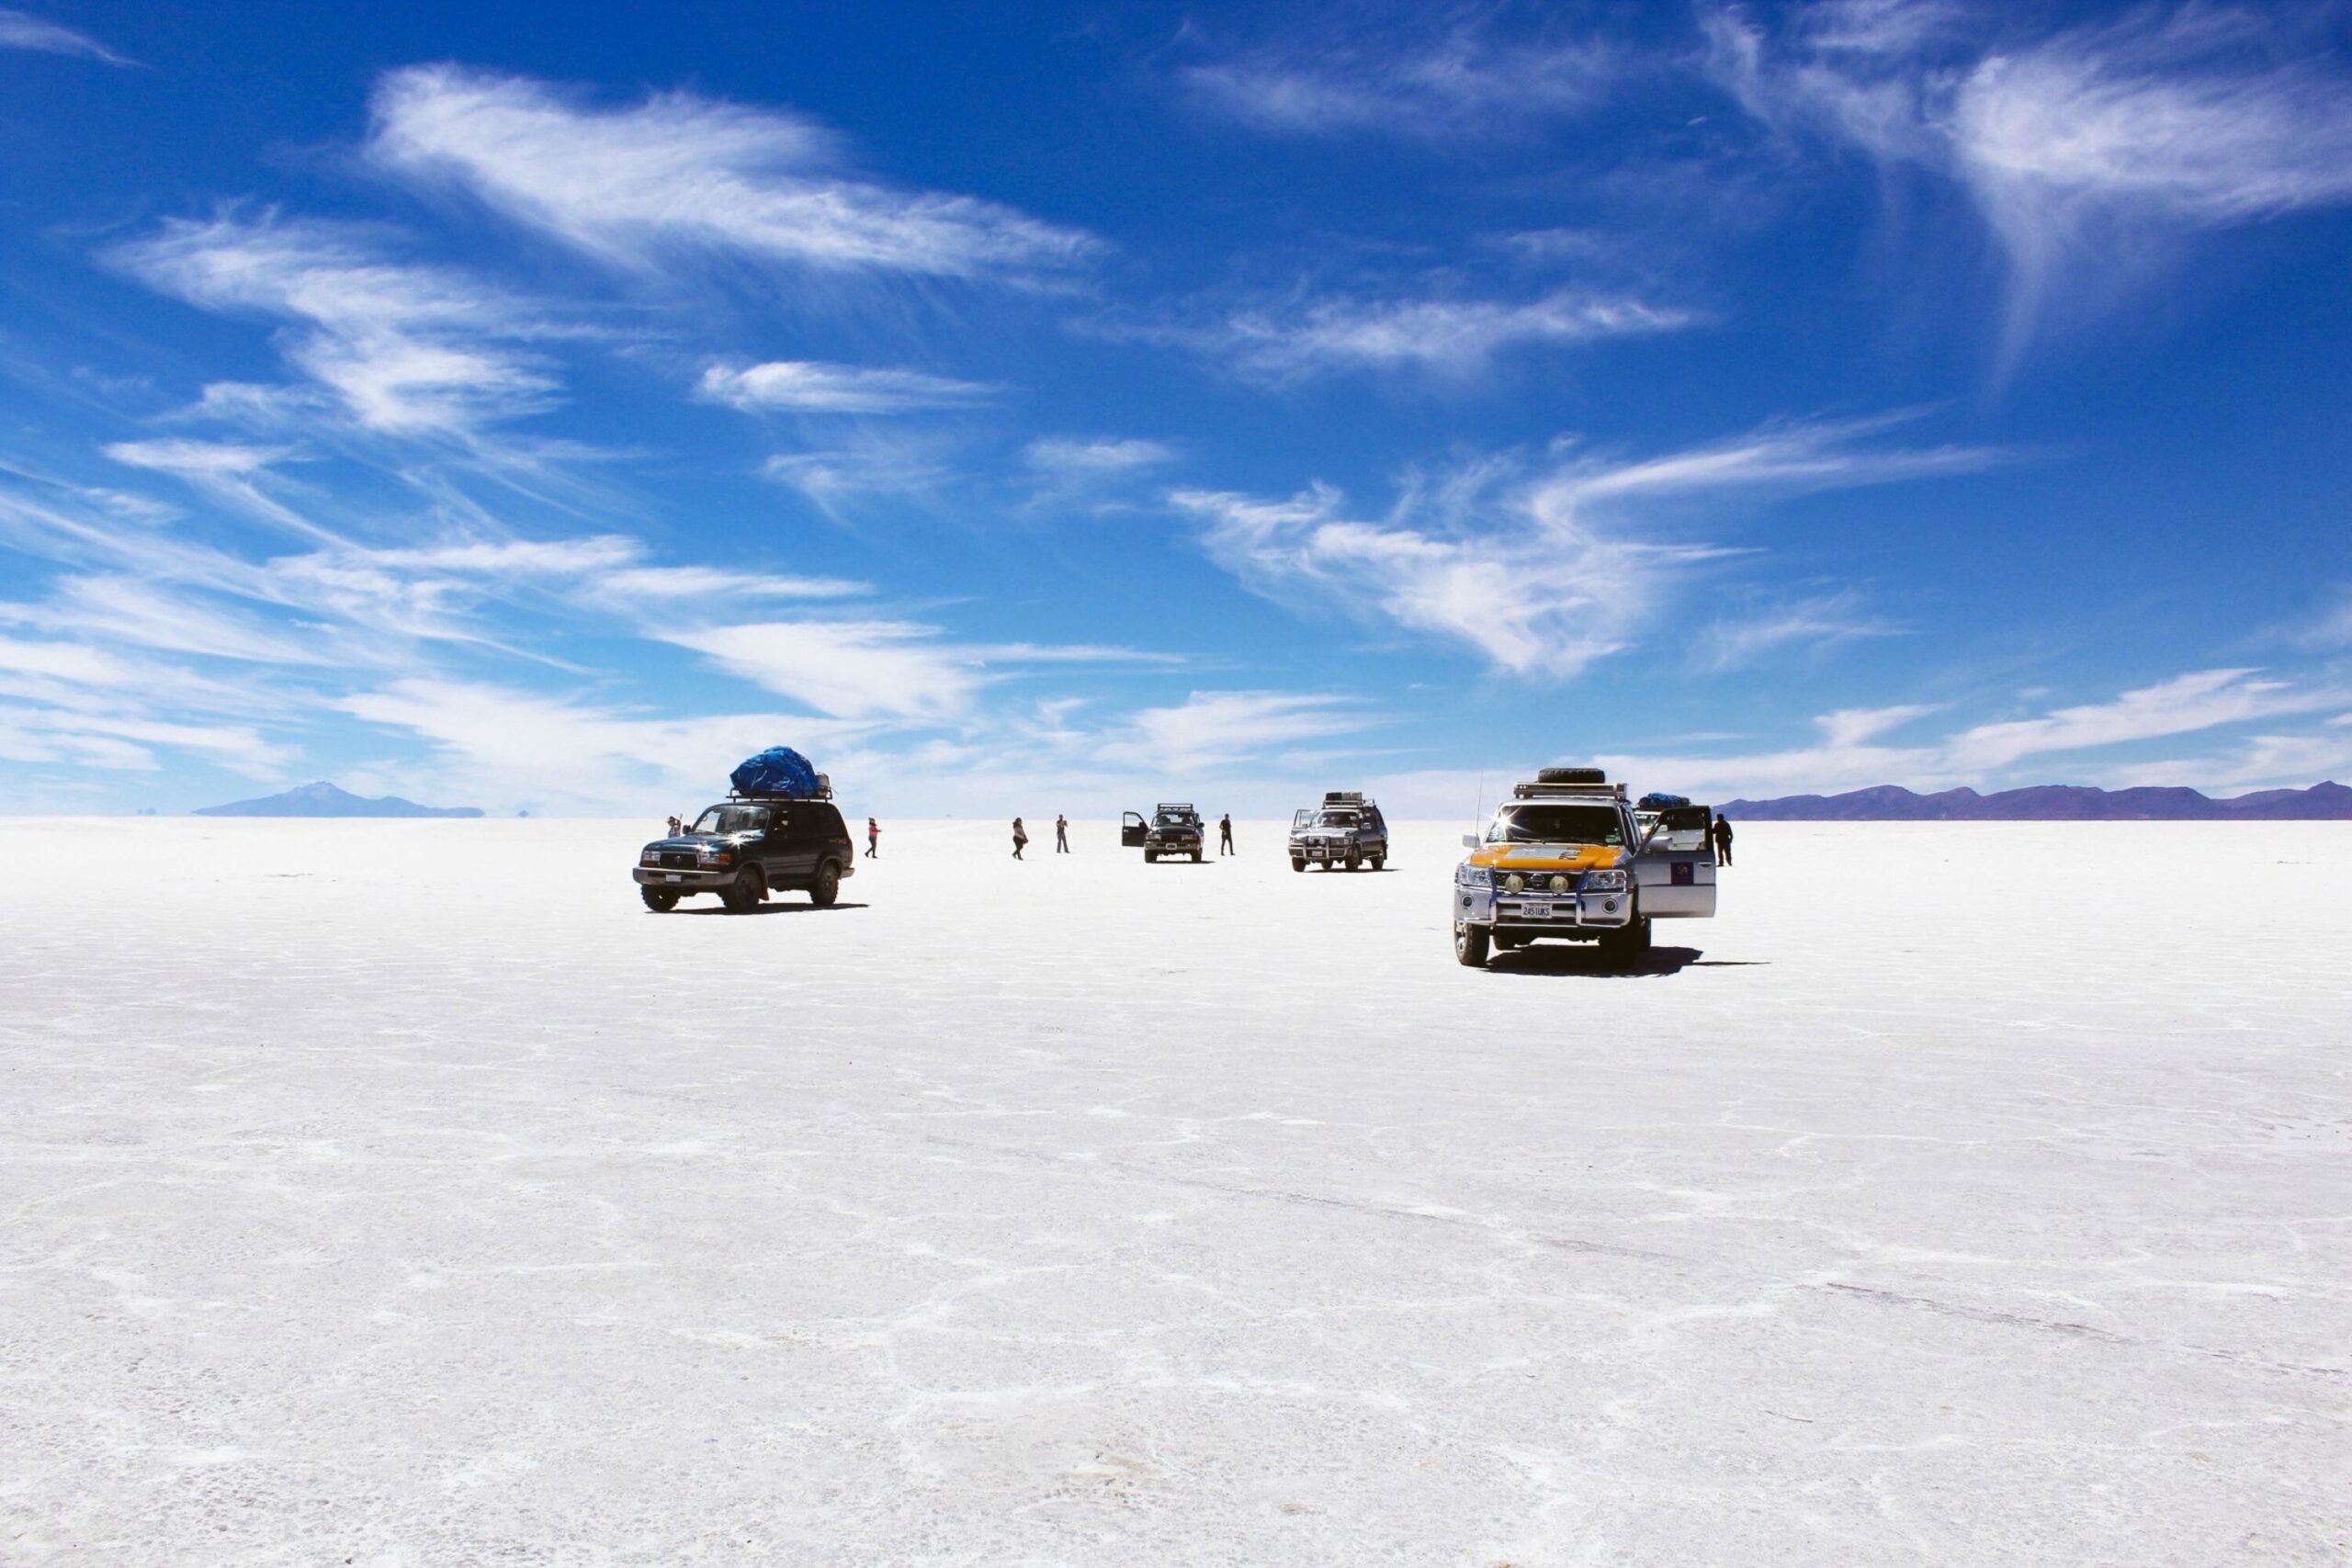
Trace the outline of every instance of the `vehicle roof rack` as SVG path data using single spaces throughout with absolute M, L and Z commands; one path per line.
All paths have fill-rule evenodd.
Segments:
M 812 795 L 803 795 L 784 791 L 754 790 L 751 791 L 730 788 L 728 795 L 729 800 L 752 801 L 794 801 L 809 800 L 831 801 L 834 796 L 828 773 L 819 773 L 815 774 L 816 789 Z
M 1155 811 L 1193 811 L 1195 807 L 1190 803 L 1163 802 L 1156 805 Z
M 1322 798 L 1326 806 L 1362 806 L 1366 802 L 1363 791 L 1327 791 Z
M 1517 799 L 1567 798 L 1590 798 L 1598 796 L 1623 802 L 1626 798 L 1626 786 L 1623 784 L 1608 784 L 1596 781 L 1588 783 L 1523 783 L 1513 785 L 1513 797 Z

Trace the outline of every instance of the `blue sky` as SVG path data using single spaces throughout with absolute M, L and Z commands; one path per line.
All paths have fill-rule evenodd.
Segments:
M 1102 812 L 1175 794 L 1255 813 L 1319 788 L 1370 784 L 1400 812 L 1466 816 L 1485 783 L 1545 761 L 1604 759 L 1638 784 L 1719 797 L 1880 784 L 2188 783 L 2222 791 L 2352 774 L 2352 13 L 2341 6 L 2075 7 L 1858 0 L 1806 6 L 671 6 L 309 7 L 54 5 L 0 17 L 0 808 L 173 811 L 313 778 L 505 812 L 665 811 L 696 805 L 747 750 L 791 742 L 882 813 Z

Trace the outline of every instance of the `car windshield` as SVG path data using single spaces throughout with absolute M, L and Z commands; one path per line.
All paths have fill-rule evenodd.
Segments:
M 721 835 L 764 830 L 767 823 L 767 813 L 764 807 L 733 806 L 715 806 L 706 810 L 695 821 L 691 830 L 695 834 Z
M 1353 829 L 1360 825 L 1360 815 L 1354 812 L 1327 811 L 1321 815 L 1318 826 L 1334 829 Z
M 1623 816 L 1615 807 L 1602 805 L 1544 803 L 1522 803 L 1502 807 L 1486 837 L 1488 843 L 1571 843 L 1623 847 L 1625 842 Z
M 1191 826 L 1197 822 L 1197 818 L 1188 813 L 1170 811 L 1159 811 L 1156 817 L 1156 824 L 1160 827 L 1181 827 Z

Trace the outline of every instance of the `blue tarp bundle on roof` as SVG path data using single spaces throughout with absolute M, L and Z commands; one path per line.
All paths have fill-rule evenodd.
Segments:
M 1643 795 L 1636 804 L 1637 810 L 1658 810 L 1690 806 L 1690 802 L 1685 795 L 1659 793 L 1653 793 Z
M 773 747 L 748 759 L 734 770 L 729 780 L 736 793 L 748 795 L 771 795 L 799 799 L 816 798 L 818 793 L 817 775 L 809 761 L 797 751 L 786 747 Z

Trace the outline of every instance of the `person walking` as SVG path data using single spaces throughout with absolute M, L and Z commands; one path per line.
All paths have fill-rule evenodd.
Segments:
M 868 848 L 864 858 L 878 858 L 878 841 L 880 831 L 877 820 L 870 815 L 867 821 Z
M 1220 837 L 1219 845 L 1220 857 L 1237 853 L 1234 848 L 1231 818 L 1228 812 L 1221 817 L 1219 827 Z
M 1019 859 L 1024 858 L 1023 852 L 1029 840 L 1022 818 L 1016 816 L 1012 820 L 1012 858 Z
M 1718 814 L 1714 818 L 1711 832 L 1717 862 L 1721 866 L 1732 865 L 1733 829 L 1726 818 Z
M 1068 822 L 1065 815 L 1057 814 L 1056 826 L 1057 839 L 1056 853 L 1067 853 L 1070 852 L 1067 836 Z

